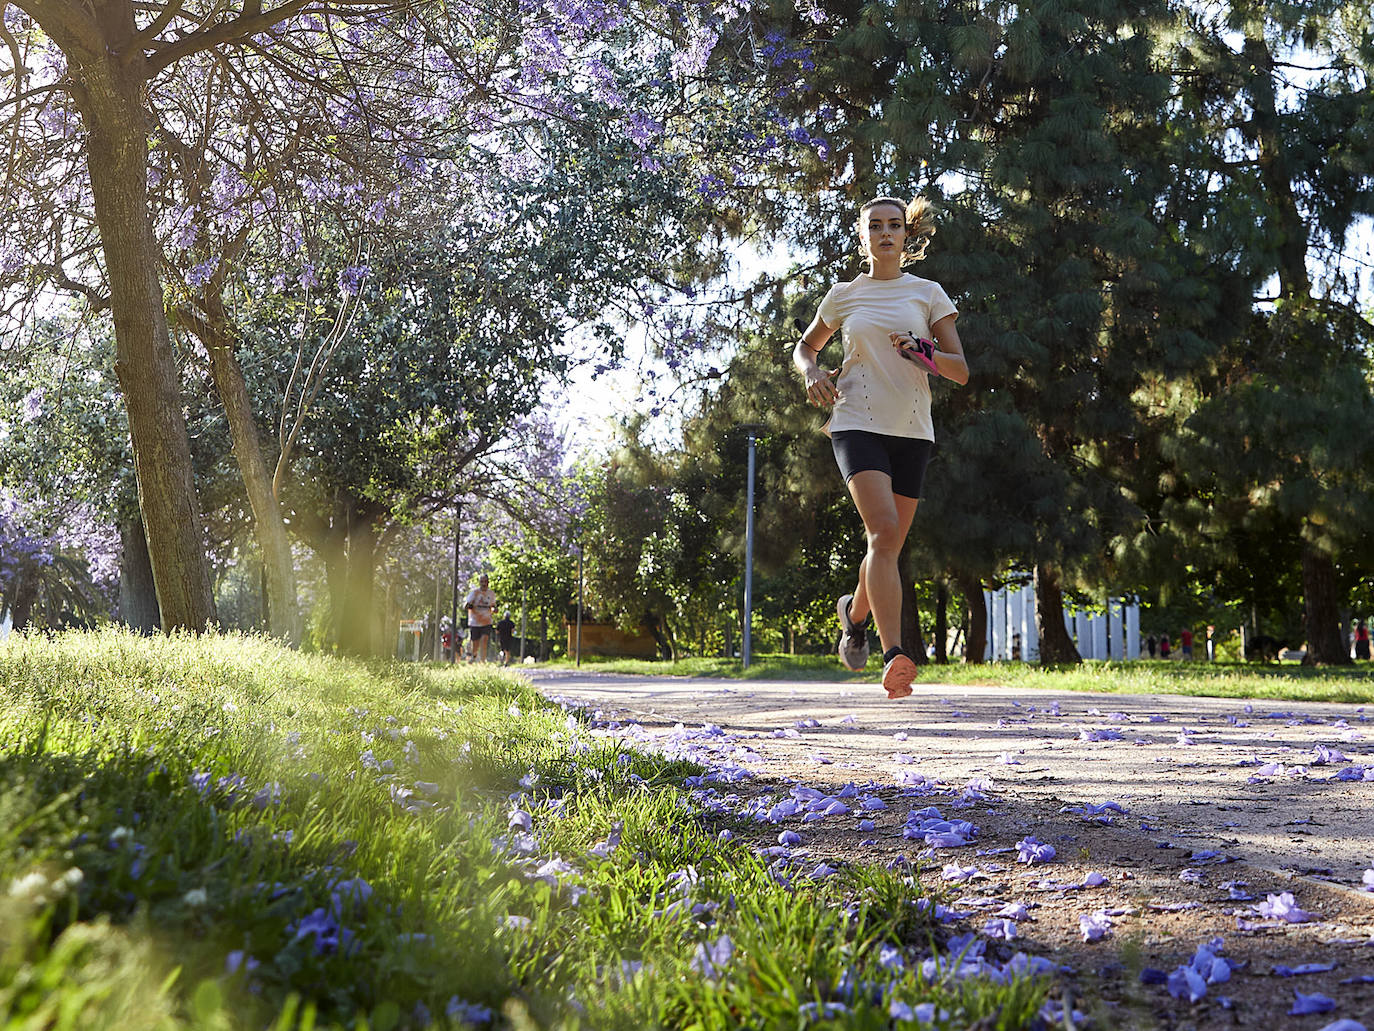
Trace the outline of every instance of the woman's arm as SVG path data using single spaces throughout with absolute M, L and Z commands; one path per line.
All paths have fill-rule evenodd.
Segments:
M 833 405 L 840 395 L 833 379 L 839 370 L 824 371 L 815 359 L 833 334 L 834 329 L 826 325 L 818 314 L 795 345 L 793 353 L 793 363 L 804 380 L 806 396 L 809 402 L 823 407 Z
M 941 375 L 960 385 L 965 385 L 969 381 L 970 371 L 955 324 L 957 316 L 952 314 L 939 319 L 931 328 L 932 333 L 939 348 L 934 354 L 934 360 Z

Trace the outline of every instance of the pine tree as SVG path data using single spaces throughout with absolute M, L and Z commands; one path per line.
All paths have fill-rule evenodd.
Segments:
M 1268 3 L 1236 2 L 1219 19 L 1194 10 L 1178 58 L 1176 112 L 1188 160 L 1180 166 L 1173 207 L 1190 246 L 1212 258 L 1218 280 L 1243 285 L 1244 294 L 1231 297 L 1233 326 L 1222 342 L 1213 375 L 1202 378 L 1196 410 L 1182 420 L 1179 441 L 1183 488 L 1200 487 L 1211 499 L 1208 516 L 1218 534 L 1243 533 L 1256 523 L 1298 541 L 1309 662 L 1348 663 L 1341 627 L 1340 596 L 1368 565 L 1352 548 L 1374 517 L 1374 498 L 1365 473 L 1374 457 L 1374 423 L 1368 360 L 1374 341 L 1374 326 L 1361 314 L 1359 273 L 1352 273 L 1347 248 L 1352 226 L 1374 212 L 1374 95 L 1369 84 L 1374 61 L 1369 8 L 1317 2 Z

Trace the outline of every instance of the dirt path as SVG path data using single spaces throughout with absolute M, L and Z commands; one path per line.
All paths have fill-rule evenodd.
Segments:
M 958 894 L 956 929 L 981 931 L 999 903 L 1023 903 L 1029 916 L 1015 927 L 1015 946 L 1051 956 L 1074 971 L 1062 981 L 1066 998 L 1095 1013 L 1097 1026 L 1321 1028 L 1340 1017 L 1362 1021 L 1374 1031 L 1374 982 L 1374 895 L 1361 890 L 1364 871 L 1374 867 L 1374 713 L 1355 706 L 1163 696 L 1009 692 L 999 688 L 928 686 L 902 702 L 888 703 L 875 685 L 646 678 L 537 668 L 529 674 L 544 694 L 589 704 L 723 768 L 743 767 L 755 776 L 729 785 L 735 808 L 786 797 L 797 783 L 833 793 L 849 782 L 863 786 L 888 804 L 865 830 L 849 820 L 758 825 L 757 843 L 774 846 L 780 827 L 795 827 L 804 850 L 818 859 L 880 861 L 917 857 L 925 843 L 901 837 L 909 811 L 930 805 L 977 826 L 977 838 L 965 846 L 932 850 L 925 870 L 945 870 Z M 1194 1004 L 1140 979 L 1144 967 L 1171 972 L 1217 937 L 1236 972 Z M 1266 919 L 1255 907 L 1287 891 L 1312 920 Z M 1029 835 L 1056 849 L 1052 862 L 1018 864 L 1017 844 Z M 1326 995 L 1336 1005 L 1325 1014 L 1290 1015 L 1296 993 Z M 1079 918 L 1105 912 L 1112 928 L 1100 940 L 1084 941 Z M 1335 965 L 1330 969 L 1282 976 L 1302 964 Z

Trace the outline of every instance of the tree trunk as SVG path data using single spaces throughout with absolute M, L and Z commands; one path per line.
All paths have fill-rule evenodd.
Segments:
M 160 617 L 147 544 L 141 519 L 134 516 L 120 521 L 121 554 L 119 568 L 119 615 L 122 623 L 141 633 L 150 634 L 160 629 Z
M 1041 562 L 1035 568 L 1034 579 L 1039 625 L 1040 665 L 1047 666 L 1081 663 L 1082 659 L 1065 626 L 1064 620 L 1062 592 L 1058 569 L 1049 562 Z
M 207 319 L 196 321 L 197 334 L 209 353 L 213 379 L 225 411 L 235 455 L 254 517 L 255 535 L 262 555 L 267 583 L 267 614 L 270 634 L 295 648 L 300 643 L 301 626 L 294 561 L 278 501 L 272 489 L 273 473 L 266 465 L 247 387 L 228 332 L 228 320 L 217 285 L 205 293 Z
M 339 600 L 341 607 L 339 641 L 340 649 L 347 654 L 367 657 L 376 653 L 373 635 L 373 603 L 377 533 L 374 520 L 370 511 L 360 511 L 350 505 L 347 523 L 347 551 L 345 596 Z
M 982 664 L 985 660 L 987 645 L 987 634 L 988 614 L 981 580 L 974 576 L 962 573 L 956 573 L 954 579 L 961 592 L 965 595 L 967 615 L 967 629 L 964 646 L 964 659 L 967 664 Z
M 948 586 L 944 578 L 939 578 L 936 583 L 936 606 L 934 635 L 935 655 L 936 664 L 948 664 L 947 644 L 948 630 Z
M 132 6 L 108 4 L 95 7 L 109 48 L 90 63 L 71 62 L 72 92 L 87 131 L 87 159 L 95 211 L 108 277 L 116 343 L 115 369 L 127 409 L 139 498 L 163 628 L 204 631 L 216 615 L 176 362 L 170 343 L 158 270 L 160 252 L 148 215 L 146 117 L 139 100 L 144 86 L 142 61 L 122 62 L 119 55 L 133 31 Z
M 1338 594 L 1334 564 L 1331 557 L 1311 543 L 1304 540 L 1301 561 L 1304 592 L 1304 621 L 1307 643 L 1304 665 L 1349 665 L 1352 661 L 1343 641 L 1341 632 Z
M 929 661 L 920 625 L 919 608 L 915 591 L 915 585 L 908 573 L 909 565 L 902 560 L 899 564 L 902 603 L 900 620 L 901 634 L 901 646 L 918 666 L 927 665 Z
M 28 628 L 32 620 L 32 612 L 38 598 L 38 579 L 31 563 L 26 562 L 17 572 L 10 585 L 11 595 L 9 610 L 14 630 L 22 630 Z

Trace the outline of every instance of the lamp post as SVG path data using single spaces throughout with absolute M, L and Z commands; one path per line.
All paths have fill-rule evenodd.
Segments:
M 578 591 L 576 637 L 576 667 L 580 668 L 582 637 L 584 582 L 583 571 L 583 548 L 580 538 L 578 544 Z
M 459 644 L 458 627 L 459 561 L 462 508 L 462 501 L 458 499 L 455 503 L 454 548 L 451 641 L 450 658 L 451 664 L 456 664 L 457 655 Z
M 742 668 L 748 670 L 751 660 L 752 616 L 752 575 L 754 538 L 755 456 L 755 445 L 758 434 L 763 428 L 760 424 L 749 424 L 744 427 L 748 437 L 747 484 L 746 542 L 744 601 L 744 620 L 742 650 Z

